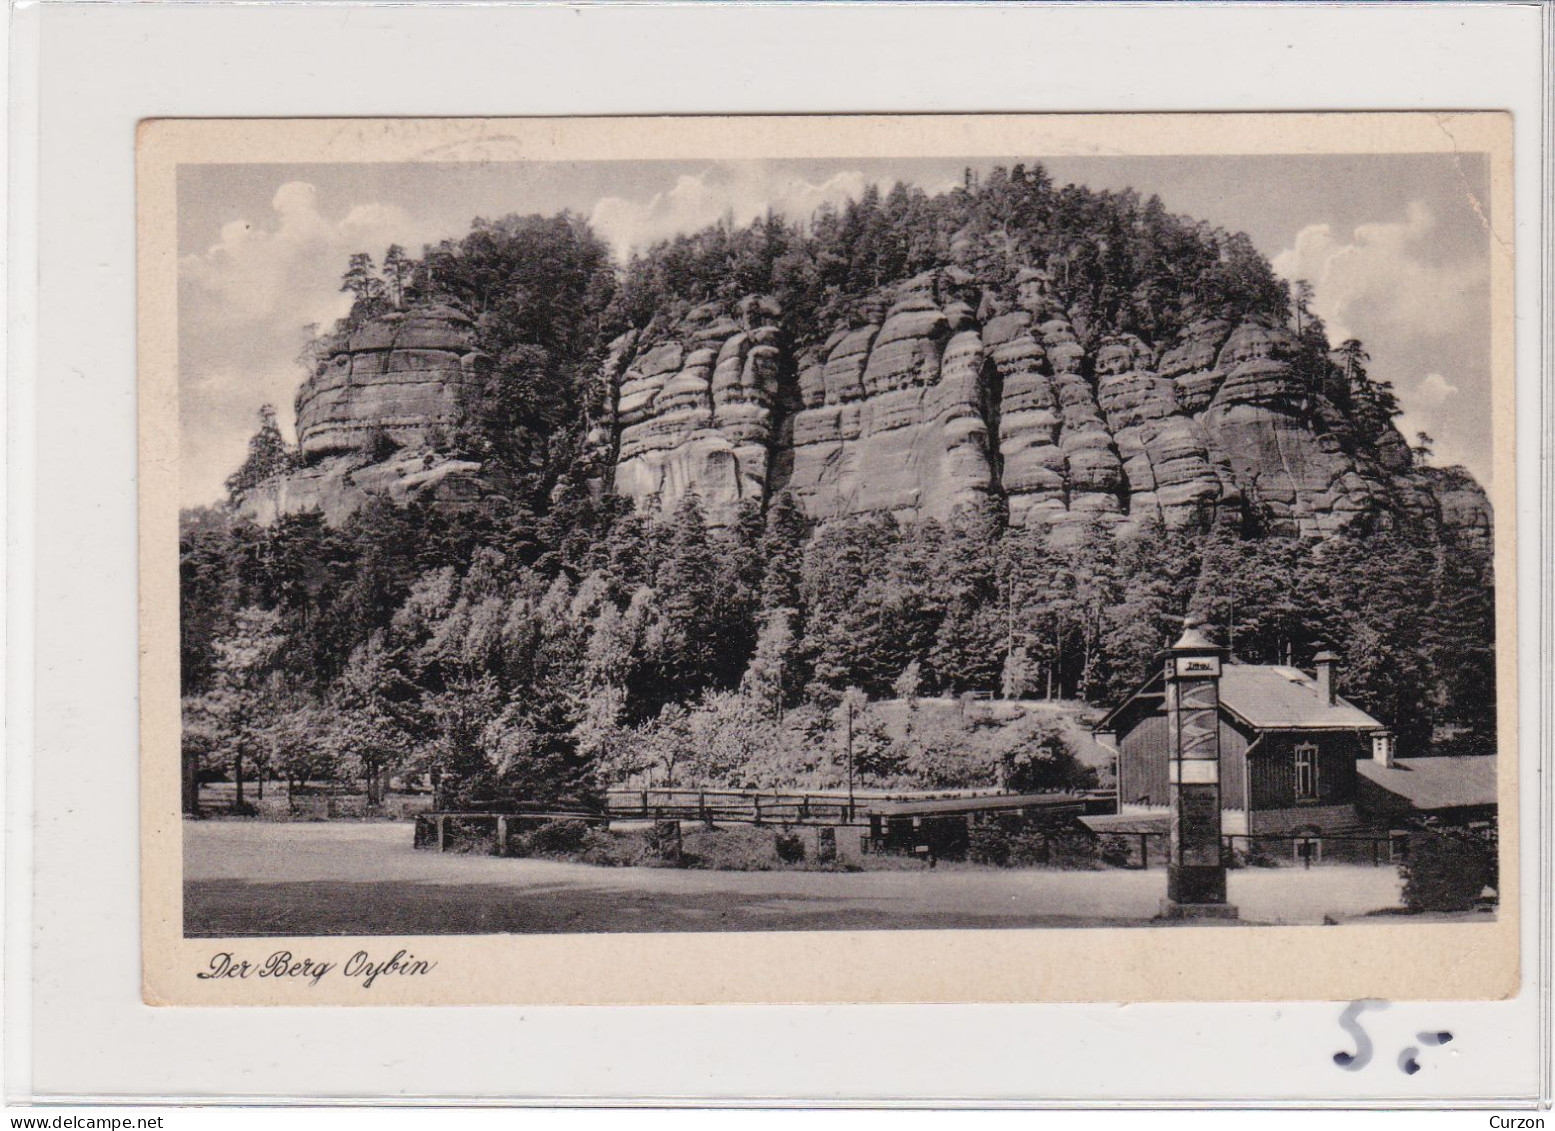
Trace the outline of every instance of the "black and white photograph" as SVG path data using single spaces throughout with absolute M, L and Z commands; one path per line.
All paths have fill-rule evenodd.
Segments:
M 305 940 L 349 936 L 356 983 L 431 975 L 437 937 L 873 933 L 885 949 L 915 933 L 1133 929 L 1136 949 L 1291 928 L 1494 929 L 1506 904 L 1507 624 L 1497 585 L 1511 481 L 1496 288 L 1496 152 L 1449 146 L 1351 151 L 1045 146 L 1036 144 L 834 156 L 604 152 L 598 157 L 180 160 L 172 170 L 176 354 L 177 739 L 145 747 L 146 772 L 177 776 L 175 932 L 212 956 L 200 979 L 238 979 L 277 949 L 305 961 Z M 1495 115 L 1464 121 L 1497 137 Z

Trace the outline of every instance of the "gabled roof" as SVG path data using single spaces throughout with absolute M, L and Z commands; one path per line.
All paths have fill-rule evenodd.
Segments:
M 1346 730 L 1369 731 L 1383 728 L 1382 723 L 1340 696 L 1331 705 L 1320 700 L 1315 679 L 1292 667 L 1228 662 L 1221 667 L 1220 696 L 1222 709 L 1253 728 L 1261 730 Z M 1129 705 L 1142 697 L 1160 697 L 1164 678 L 1158 671 L 1120 705 L 1112 710 L 1098 726 L 1097 730 L 1108 730 L 1124 714 Z
M 1489 806 L 1497 802 L 1495 756 L 1444 756 L 1395 760 L 1391 767 L 1366 759 L 1357 761 L 1357 770 L 1363 777 L 1406 801 L 1416 810 L 1427 811 L 1464 806 Z
M 1222 705 L 1253 727 L 1260 729 L 1380 729 L 1384 724 L 1337 695 L 1333 704 L 1325 703 L 1319 696 L 1316 681 L 1295 668 L 1280 666 L 1225 664 L 1222 670 L 1220 693 Z

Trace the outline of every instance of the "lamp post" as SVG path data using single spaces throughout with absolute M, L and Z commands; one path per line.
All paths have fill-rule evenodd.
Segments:
M 1162 903 L 1163 918 L 1236 918 L 1238 910 L 1227 903 L 1227 881 L 1221 842 L 1222 821 L 1219 776 L 1219 685 L 1224 652 L 1199 632 L 1195 621 L 1188 619 L 1181 638 L 1165 653 L 1165 684 L 1169 726 L 1169 775 L 1170 827 L 1167 898 Z
M 853 729 L 854 705 L 850 689 L 846 699 L 847 706 L 846 721 L 846 754 L 848 805 L 848 820 L 852 822 L 854 815 L 854 773 L 853 750 Z
M 847 818 L 850 822 L 853 818 L 855 805 L 855 773 L 853 743 L 853 727 L 855 715 L 861 702 L 867 704 L 867 699 L 862 691 L 856 687 L 848 687 L 843 693 L 832 718 L 843 723 L 844 735 L 844 747 L 847 781 Z

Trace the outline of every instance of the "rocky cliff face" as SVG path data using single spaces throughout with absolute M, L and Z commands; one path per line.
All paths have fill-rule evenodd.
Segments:
M 373 319 L 336 343 L 296 395 L 298 442 L 305 460 L 363 450 L 380 431 L 401 448 L 427 447 L 436 442 L 440 431 L 454 428 L 463 422 L 467 407 L 483 382 L 486 358 L 476 347 L 475 327 L 467 316 L 447 305 L 427 305 Z
M 1190 325 L 1176 341 L 1152 344 L 1134 336 L 1108 337 L 1087 350 L 1039 271 L 1025 270 L 1007 293 L 981 287 L 967 271 L 951 266 L 887 288 L 858 304 L 856 317 L 810 343 L 784 341 L 771 299 L 751 297 L 732 309 L 698 306 L 677 325 L 617 340 L 603 379 L 614 412 L 601 434 L 612 447 L 615 491 L 669 508 L 694 490 L 716 521 L 725 521 L 736 504 L 787 490 L 812 518 L 885 511 L 905 520 L 948 517 L 957 507 L 991 498 L 1006 506 L 1013 525 L 1164 522 L 1168 527 L 1205 529 L 1221 523 L 1305 536 L 1388 526 L 1399 513 L 1444 510 L 1455 516 L 1475 509 L 1462 500 L 1441 504 L 1395 432 L 1382 443 L 1360 444 L 1344 412 L 1299 371 L 1297 343 L 1283 327 L 1208 320 Z
M 1466 537 L 1480 541 L 1488 549 L 1493 539 L 1493 514 L 1488 496 L 1482 487 L 1470 477 L 1450 469 L 1426 468 L 1424 474 L 1429 486 L 1426 491 L 1434 505 L 1443 525 Z
M 998 483 L 991 446 L 983 344 L 971 327 L 971 310 L 953 297 L 953 281 L 919 277 L 867 307 L 860 325 L 837 328 L 826 340 L 797 357 L 799 405 L 785 433 L 791 446 L 791 469 L 784 484 L 807 514 L 817 517 L 885 510 L 899 515 L 942 514 L 991 494 Z
M 468 317 L 450 306 L 433 304 L 376 318 L 334 341 L 296 396 L 296 424 L 303 467 L 248 491 L 240 503 L 240 512 L 264 524 L 285 514 L 319 510 L 331 524 L 341 522 L 373 496 L 385 496 L 402 503 L 424 496 L 451 503 L 478 499 L 488 488 L 479 463 L 445 455 L 449 434 L 463 424 L 484 383 L 488 360 L 476 347 L 475 327 Z
M 636 333 L 613 342 L 607 367 L 608 401 L 613 407 L 605 442 L 613 444 L 613 479 L 617 491 L 632 497 L 677 500 L 694 491 L 716 509 L 724 510 L 745 500 L 765 500 L 774 451 L 773 414 L 775 399 L 780 395 L 778 333 L 773 319 L 777 312 L 771 301 L 752 297 L 728 312 L 712 305 L 695 308 L 672 332 L 639 351 Z
M 947 518 L 961 507 L 990 501 L 1006 509 L 1012 526 L 1044 524 L 1063 534 L 1091 522 L 1209 529 L 1217 524 L 1299 536 L 1386 527 L 1406 513 L 1489 536 L 1489 502 L 1473 481 L 1418 468 L 1395 430 L 1362 440 L 1346 411 L 1302 372 L 1298 344 L 1285 329 L 1256 322 L 1198 321 L 1164 344 L 1117 335 L 1084 345 L 1041 271 L 1026 270 L 1006 289 L 985 286 L 962 267 L 950 266 L 886 287 L 856 303 L 849 321 L 788 340 L 776 302 L 764 296 L 697 307 L 668 325 L 658 321 L 613 341 L 601 378 L 605 411 L 591 435 L 604 488 L 669 509 L 695 492 L 714 523 L 729 522 L 738 506 L 787 491 L 811 518 L 886 511 L 905 521 Z M 258 522 L 313 509 L 338 524 L 372 496 L 466 504 L 495 490 L 490 468 L 450 455 L 449 437 L 469 420 L 489 371 L 471 320 L 450 306 L 429 305 L 375 319 L 333 344 L 296 396 L 301 468 L 247 492 L 240 509 Z

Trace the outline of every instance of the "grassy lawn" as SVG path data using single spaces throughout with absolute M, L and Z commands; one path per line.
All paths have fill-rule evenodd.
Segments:
M 1127 926 L 1150 926 L 1165 889 L 1165 872 L 954 869 L 871 872 L 723 872 L 634 867 L 624 868 L 414 851 L 410 824 L 381 823 L 274 823 L 226 821 L 185 824 L 185 931 L 191 937 L 424 934 L 824 930 Z M 1398 880 L 1393 868 L 1316 868 L 1233 872 L 1230 893 L 1247 923 L 1320 923 L 1325 915 L 1349 917 L 1398 905 Z

